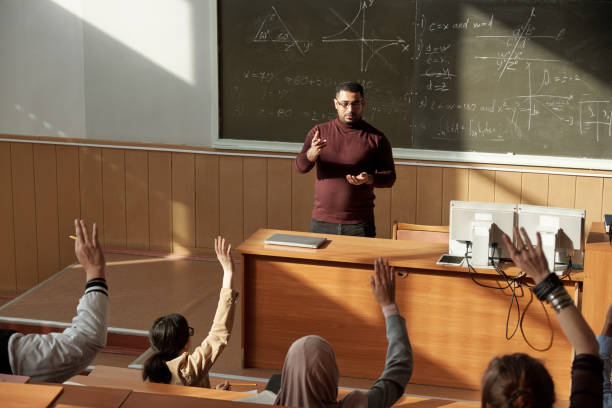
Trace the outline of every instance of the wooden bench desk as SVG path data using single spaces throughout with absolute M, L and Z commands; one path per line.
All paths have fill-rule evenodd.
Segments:
M 132 369 L 104 366 L 99 365 L 87 376 L 77 376 L 70 380 L 85 385 L 112 388 L 128 389 L 134 392 L 188 396 L 200 398 L 207 398 L 227 400 L 231 400 L 254 395 L 247 392 L 228 391 L 197 387 L 184 386 L 165 384 L 147 382 L 143 382 L 141 376 L 141 371 Z
M 548 316 L 529 290 L 516 291 L 521 311 L 528 307 L 521 327 L 530 344 L 546 352 L 535 351 L 524 341 L 520 327 L 511 340 L 506 340 L 506 321 L 512 296 L 509 290 L 497 290 L 478 286 L 465 268 L 436 265 L 436 259 L 449 248 L 446 244 L 315 234 L 326 236 L 330 241 L 319 250 L 263 244 L 266 238 L 277 232 L 309 235 L 308 233 L 261 229 L 236 248 L 241 253 L 244 277 L 242 295 L 244 366 L 277 369 L 282 367 L 287 350 L 294 340 L 308 334 L 317 334 L 327 339 L 334 347 L 341 376 L 376 379 L 383 370 L 387 346 L 383 316 L 371 292 L 369 281 L 375 257 L 388 257 L 390 264 L 407 273 L 407 277 L 397 279 L 397 303 L 406 321 L 414 356 L 413 383 L 472 389 L 479 389 L 482 374 L 492 357 L 500 354 L 524 352 L 543 360 L 554 379 L 559 398 L 566 398 L 569 394 L 572 351 L 551 310 L 547 308 Z M 479 282 L 494 286 L 505 284 L 494 270 L 479 269 L 476 278 Z M 581 283 L 582 273 L 565 282 L 568 292 L 574 296 Z M 510 315 L 510 333 L 517 321 L 515 308 Z M 509 266 L 504 268 L 509 275 L 519 274 L 517 267 Z

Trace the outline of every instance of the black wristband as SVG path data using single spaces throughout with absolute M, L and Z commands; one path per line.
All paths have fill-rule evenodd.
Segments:
M 533 292 L 540 301 L 544 301 L 550 293 L 559 287 L 562 287 L 562 282 L 555 273 L 550 273 L 547 277 L 539 283 L 533 288 Z

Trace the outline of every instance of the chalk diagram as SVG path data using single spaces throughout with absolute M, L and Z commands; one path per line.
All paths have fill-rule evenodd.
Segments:
M 388 47 L 399 47 L 402 52 L 408 51 L 410 46 L 405 40 L 398 36 L 394 39 L 374 38 L 368 38 L 366 35 L 366 29 L 367 25 L 366 18 L 366 11 L 374 6 L 374 0 L 361 1 L 357 12 L 350 22 L 330 7 L 328 10 L 344 24 L 344 28 L 340 31 L 331 35 L 323 37 L 321 41 L 324 43 L 360 43 L 360 72 L 366 72 L 371 61 L 375 58 L 382 60 L 389 69 L 396 71 L 395 67 L 383 56 L 381 52 Z
M 297 40 L 283 20 L 274 6 L 271 6 L 272 12 L 265 17 L 256 34 L 253 40 L 256 43 L 276 43 L 284 45 L 284 51 L 288 51 L 294 48 L 303 56 L 309 51 L 312 44 L 312 41 L 305 41 Z
M 382 51 L 390 47 L 399 47 L 401 52 L 409 51 L 410 46 L 405 40 L 398 36 L 392 39 L 378 38 L 369 38 L 366 34 L 367 29 L 366 16 L 366 11 L 374 6 L 374 0 L 364 0 L 359 2 L 359 7 L 352 19 L 346 19 L 332 8 L 328 8 L 329 12 L 343 24 L 343 28 L 338 32 L 321 38 L 320 42 L 324 44 L 341 43 L 360 43 L 360 72 L 367 72 L 370 63 L 375 59 L 380 59 L 389 69 L 396 71 L 395 67 L 382 55 Z M 257 31 L 253 39 L 253 43 L 276 43 L 283 44 L 285 52 L 295 49 L 304 57 L 311 48 L 314 42 L 310 40 L 298 40 L 284 21 L 275 7 L 271 7 L 271 13 L 265 16 L 264 20 Z
M 521 68 L 527 73 L 526 84 L 527 94 L 508 98 L 518 100 L 517 106 L 513 109 L 511 122 L 520 135 L 519 120 L 520 112 L 527 112 L 527 130 L 531 129 L 532 121 L 544 111 L 571 127 L 577 122 L 580 135 L 593 131 L 597 142 L 599 142 L 602 131 L 612 137 L 612 116 L 607 108 L 608 100 L 593 100 L 577 101 L 573 94 L 562 95 L 554 93 L 554 84 L 559 82 L 559 75 L 553 80 L 553 76 L 547 68 L 543 69 L 539 86 L 534 90 L 532 86 L 533 68 L 535 64 L 563 62 L 558 59 L 531 58 L 526 56 L 527 45 L 530 39 L 537 38 L 541 40 L 559 41 L 563 39 L 566 30 L 562 29 L 555 35 L 536 35 L 535 20 L 536 16 L 535 7 L 532 8 L 526 21 L 510 35 L 480 35 L 475 38 L 505 40 L 505 49 L 496 56 L 474 56 L 478 60 L 494 60 L 497 65 L 498 76 L 497 81 L 501 80 L 508 71 L 515 71 Z M 563 75 L 565 80 L 581 81 L 577 74 L 574 78 Z M 583 82 L 586 87 L 590 88 L 587 83 Z M 574 118 L 578 112 L 578 119 Z

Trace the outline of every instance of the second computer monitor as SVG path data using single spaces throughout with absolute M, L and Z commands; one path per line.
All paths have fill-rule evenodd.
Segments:
M 553 265 L 557 264 L 557 269 L 565 269 L 570 261 L 574 264 L 582 264 L 583 253 L 584 249 L 585 222 L 586 210 L 529 205 L 520 204 L 518 208 L 518 226 L 525 229 L 533 245 L 537 243 L 536 233 L 540 232 L 542 239 L 542 245 L 550 270 L 554 269 Z

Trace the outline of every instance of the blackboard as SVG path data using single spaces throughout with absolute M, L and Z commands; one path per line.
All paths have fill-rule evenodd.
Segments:
M 365 86 L 367 103 L 364 118 L 387 135 L 394 148 L 404 148 L 598 158 L 612 158 L 612 3 L 600 1 L 489 0 L 473 1 L 426 0 L 318 0 L 314 1 L 224 0 L 218 3 L 220 69 L 220 138 L 284 142 L 303 142 L 305 135 L 315 124 L 336 117 L 332 102 L 336 83 L 355 79 Z

